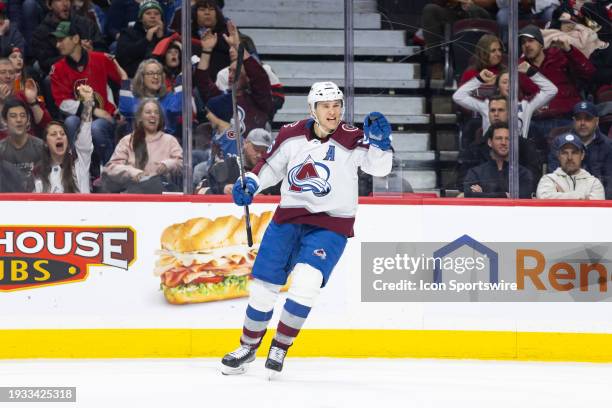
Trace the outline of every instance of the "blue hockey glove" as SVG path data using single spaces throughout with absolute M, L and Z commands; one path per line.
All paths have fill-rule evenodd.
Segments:
M 236 205 L 242 206 L 249 205 L 253 202 L 253 197 L 259 186 L 259 182 L 258 178 L 255 174 L 248 172 L 250 173 L 245 173 L 245 186 L 243 189 L 242 179 L 238 178 L 233 187 L 232 193 L 233 199 Z
M 383 114 L 379 112 L 371 112 L 364 120 L 363 129 L 366 140 L 372 145 L 377 147 L 382 150 L 389 150 L 391 147 L 392 136 L 391 138 L 391 126 Z

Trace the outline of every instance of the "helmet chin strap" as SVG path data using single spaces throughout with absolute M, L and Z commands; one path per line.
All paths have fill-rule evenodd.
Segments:
M 311 116 L 320 130 L 326 134 L 326 136 L 328 136 L 334 133 L 337 128 L 337 127 L 331 130 L 332 131 L 327 131 L 321 124 L 316 114 L 316 113 L 311 110 Z

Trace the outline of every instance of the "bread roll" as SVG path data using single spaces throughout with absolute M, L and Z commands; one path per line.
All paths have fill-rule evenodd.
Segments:
M 181 252 L 191 252 L 207 250 L 239 245 L 247 245 L 246 224 L 244 216 L 239 219 L 233 215 L 219 217 L 213 220 L 202 217 L 190 219 L 183 223 L 175 224 L 166 228 L 163 232 L 161 238 L 161 248 Z M 266 211 L 259 216 L 251 213 L 251 226 L 254 243 L 259 243 L 273 215 L 272 211 Z

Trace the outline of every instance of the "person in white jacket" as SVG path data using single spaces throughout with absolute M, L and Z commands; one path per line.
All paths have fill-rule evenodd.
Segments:
M 479 88 L 482 84 L 492 84 L 497 82 L 499 94 L 507 98 L 509 94 L 509 74 L 506 72 L 500 74 L 499 78 L 489 70 L 484 69 L 474 78 L 468 81 L 456 90 L 452 97 L 454 102 L 466 109 L 478 112 L 482 118 L 482 125 L 483 135 L 487 131 L 490 125 L 489 116 L 489 99 L 481 100 L 472 96 L 472 92 Z M 542 74 L 538 72 L 537 68 L 524 61 L 518 67 L 519 72 L 528 75 L 533 82 L 540 87 L 540 90 L 533 99 L 529 100 L 522 99 L 519 103 L 518 115 L 519 119 L 519 130 L 520 134 L 523 138 L 527 138 L 531 117 L 536 110 L 545 105 L 554 98 L 558 90 L 556 86 Z
M 554 172 L 543 176 L 540 180 L 537 189 L 536 197 L 540 199 L 563 199 L 586 200 L 605 200 L 605 191 L 601 182 L 587 171 L 580 167 L 585 156 L 585 147 L 579 137 L 573 134 L 569 133 L 560 136 L 555 140 L 555 144 L 558 149 L 558 157 L 560 165 Z
M 34 184 L 34 192 L 57 193 L 90 193 L 90 170 L 91 158 L 94 148 L 91 129 L 92 119 L 92 113 L 95 106 L 93 90 L 89 85 L 78 85 L 77 91 L 84 107 L 81 114 L 81 124 L 74 145 L 75 158 L 71 149 L 64 124 L 54 121 L 50 122 L 45 129 L 45 147 L 42 159 L 35 170 L 36 176 Z

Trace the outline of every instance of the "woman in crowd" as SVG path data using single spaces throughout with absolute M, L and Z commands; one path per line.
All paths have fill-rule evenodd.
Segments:
M 175 176 L 181 175 L 183 163 L 183 152 L 181 147 L 174 136 L 164 132 L 164 122 L 161 105 L 157 99 L 144 97 L 136 112 L 133 132 L 120 140 L 111 158 L 104 169 L 102 177 L 104 189 L 109 192 L 117 192 L 129 189 L 135 185 L 153 178 L 157 179 L 161 189 L 175 191 L 177 187 Z
M 119 101 L 119 111 L 128 120 L 128 128 L 122 133 L 127 134 L 132 130 L 134 118 L 139 105 L 144 98 L 153 98 L 158 100 L 161 107 L 161 112 L 164 117 L 165 127 L 164 131 L 178 137 L 179 121 L 182 115 L 182 88 L 178 87 L 168 92 L 166 86 L 166 77 L 164 69 L 161 63 L 154 59 L 148 59 L 140 63 L 132 82 L 127 77 L 123 78 Z
M 474 64 L 467 68 L 461 76 L 460 86 L 471 79 L 475 77 L 484 69 L 490 70 L 493 74 L 497 75 L 506 68 L 502 62 L 503 58 L 503 47 L 501 41 L 497 36 L 489 34 L 484 34 L 477 43 L 474 50 L 475 58 Z M 492 83 L 487 85 L 493 85 Z
M 95 105 L 93 89 L 87 85 L 80 85 L 77 89 L 83 104 L 80 128 L 74 146 L 76 158 L 69 144 L 65 127 L 61 122 L 51 121 L 45 129 L 45 145 L 42 159 L 35 171 L 36 176 L 35 183 L 35 192 L 56 193 L 90 193 L 90 176 L 89 171 L 93 149 L 93 145 L 91 132 L 92 112 Z
M 223 13 L 216 0 L 197 0 L 192 9 L 192 38 L 199 41 L 205 33 L 209 30 L 220 37 L 229 35 L 226 18 L 224 17 Z M 210 53 L 211 55 L 209 70 L 209 74 L 214 82 L 218 72 L 225 67 L 229 66 L 231 62 L 229 52 L 229 47 L 226 41 L 217 41 L 217 43 Z

